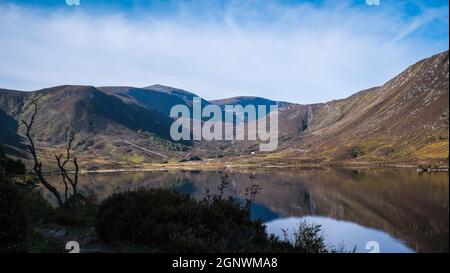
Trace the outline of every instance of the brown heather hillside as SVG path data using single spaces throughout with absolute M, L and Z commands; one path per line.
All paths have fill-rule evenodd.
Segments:
M 38 103 L 38 112 L 32 132 L 34 138 L 43 155 L 49 159 L 63 149 L 66 142 L 67 127 L 73 122 L 77 133 L 75 141 L 75 149 L 82 159 L 96 165 L 106 165 L 120 162 L 129 166 L 142 163 L 146 161 L 161 161 L 165 158 L 157 154 L 170 156 L 176 152 L 177 145 L 169 140 L 169 129 L 173 120 L 164 114 L 152 109 L 133 104 L 126 103 L 115 96 L 109 95 L 90 86 L 60 86 L 31 92 L 21 92 L 0 90 L 0 108 L 2 128 L 2 148 L 13 155 L 22 155 L 28 153 L 24 145 L 20 145 L 19 139 L 25 144 L 25 139 L 19 137 L 24 135 L 25 128 L 20 121 L 29 119 L 34 108 L 30 103 L 34 98 Z M 129 142 L 139 146 L 134 146 L 128 143 Z M 147 149 L 152 152 L 143 150 Z
M 39 99 L 39 111 L 33 134 L 44 157 L 49 159 L 64 146 L 66 127 L 73 121 L 76 125 L 77 135 L 75 148 L 84 168 L 110 168 L 140 166 L 161 162 L 176 162 L 188 155 L 198 154 L 203 158 L 220 156 L 222 162 L 230 162 L 237 166 L 245 164 L 284 165 L 302 166 L 306 163 L 321 164 L 373 163 L 448 164 L 449 142 L 449 57 L 447 51 L 416 63 L 382 86 L 361 91 L 345 99 L 309 105 L 281 102 L 255 97 L 238 97 L 214 101 L 202 101 L 202 105 L 213 104 L 238 104 L 245 105 L 252 103 L 267 105 L 277 104 L 279 108 L 279 128 L 280 144 L 277 152 L 250 154 L 258 148 L 257 142 L 244 141 L 196 142 L 175 143 L 170 140 L 169 129 L 173 120 L 168 116 L 172 105 L 184 104 L 191 108 L 193 93 L 183 90 L 160 85 L 155 85 L 143 88 L 119 87 L 61 86 L 30 92 L 17 91 L 0 89 L 0 147 L 11 155 L 26 158 L 27 152 L 23 137 L 24 129 L 19 120 L 29 118 L 31 111 L 30 102 L 32 98 Z
M 342 160 L 363 161 L 410 162 L 430 161 L 448 163 L 449 127 L 449 56 L 447 51 L 416 63 L 384 85 L 359 92 L 345 99 L 332 101 L 327 103 L 307 106 L 294 105 L 282 115 L 281 122 L 292 120 L 300 124 L 300 132 L 305 120 L 308 121 L 304 131 L 284 144 L 281 153 L 286 153 L 296 156 L 312 157 L 328 161 Z M 357 158 L 351 153 L 354 146 L 359 146 L 365 154 Z M 296 128 L 291 125 L 286 125 L 284 130 L 292 135 Z

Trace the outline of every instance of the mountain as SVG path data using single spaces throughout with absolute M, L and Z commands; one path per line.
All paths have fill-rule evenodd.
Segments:
M 197 94 L 184 90 L 171 87 L 158 84 L 157 85 L 153 85 L 146 87 L 144 87 L 144 89 L 152 91 L 160 92 L 161 93 L 168 94 L 181 99 L 185 101 L 186 105 L 191 106 L 192 106 L 192 102 L 194 97 L 199 97 Z M 209 101 L 205 100 L 201 98 L 200 97 L 202 106 L 209 105 L 210 103 Z
M 220 106 L 222 110 L 225 110 L 225 105 L 235 106 L 239 105 L 245 108 L 250 105 L 256 106 L 256 119 L 260 119 L 259 113 L 258 106 L 265 106 L 266 108 L 263 114 L 267 115 L 270 111 L 270 106 L 275 105 L 281 107 L 288 105 L 290 103 L 284 102 L 280 102 L 260 97 L 248 96 L 237 96 L 239 97 L 234 97 L 223 99 L 209 101 L 213 104 Z M 247 120 L 247 118 L 242 116 L 242 113 L 238 114 L 239 117 L 240 115 L 242 119 Z
M 152 108 L 129 102 L 118 97 L 101 91 L 91 86 L 59 86 L 31 92 L 23 92 L 7 90 L 0 90 L 0 106 L 2 120 L 7 129 L 7 141 L 3 144 L 10 150 L 17 148 L 17 152 L 23 152 L 23 146 L 18 148 L 11 140 L 11 134 L 24 135 L 24 126 L 20 123 L 22 119 L 29 120 L 33 111 L 32 100 L 36 100 L 38 104 L 38 112 L 32 132 L 38 146 L 50 152 L 51 149 L 65 147 L 67 127 L 73 123 L 77 133 L 75 149 L 95 159 L 102 158 L 106 160 L 110 157 L 117 159 L 121 158 L 130 163 L 155 159 L 159 160 L 163 157 L 156 154 L 172 155 L 171 147 L 177 149 L 180 144 L 172 143 L 169 132 L 173 120 L 166 115 Z
M 211 100 L 210 103 L 218 105 L 222 107 L 226 105 L 240 105 L 244 107 L 248 105 L 263 105 L 268 106 L 273 105 L 277 105 L 281 107 L 285 106 L 286 105 L 290 103 L 286 102 L 283 102 L 275 101 L 268 99 L 260 97 L 248 96 L 237 96 L 239 97 L 235 97 L 217 100 Z
M 124 87 L 114 86 L 109 87 L 98 87 L 97 89 L 105 93 L 116 97 L 128 104 L 135 104 L 135 105 L 161 112 L 162 113 L 167 116 L 169 116 L 171 108 L 175 105 L 181 104 L 182 105 L 186 105 L 190 107 L 192 103 L 192 98 L 190 103 L 182 96 L 174 95 L 170 93 L 162 92 L 147 88 Z M 193 93 L 192 96 L 196 96 Z
M 449 55 L 447 51 L 416 63 L 386 83 L 382 86 L 369 89 L 359 92 L 345 99 L 332 101 L 328 103 L 304 106 L 300 105 L 289 106 L 290 109 L 279 115 L 283 123 L 290 119 L 298 123 L 298 127 L 292 122 L 287 126 L 281 126 L 294 138 L 285 144 L 282 150 L 293 156 L 302 156 L 322 160 L 351 160 L 355 157 L 353 149 L 357 147 L 363 151 L 364 155 L 358 156 L 357 160 L 414 162 L 435 159 L 441 162 L 448 162 L 449 124 Z M 298 128 L 298 136 L 292 133 Z
M 212 104 L 210 102 L 205 100 L 193 93 L 184 90 L 161 85 L 154 85 L 142 88 L 120 86 L 113 86 L 97 87 L 97 89 L 105 93 L 116 97 L 128 104 L 132 104 L 160 112 L 169 117 L 172 106 L 179 105 L 184 105 L 188 107 L 192 113 L 193 98 L 198 97 L 200 98 L 202 107 Z
M 269 154 L 257 153 L 258 142 L 252 141 L 203 141 L 176 143 L 171 140 L 169 134 L 173 119 L 168 116 L 173 105 L 181 104 L 192 108 L 192 99 L 198 95 L 188 91 L 161 85 L 154 85 L 142 88 L 119 86 L 100 87 L 65 85 L 29 92 L 0 89 L 0 144 L 7 153 L 24 158 L 27 153 L 24 138 L 24 127 L 19 120 L 29 118 L 32 110 L 30 103 L 32 99 L 38 99 L 39 109 L 33 133 L 38 145 L 47 157 L 64 147 L 66 127 L 74 121 L 77 130 L 76 149 L 87 165 L 104 166 L 109 164 L 134 166 L 152 162 L 157 162 L 183 158 L 188 154 L 197 154 L 203 157 L 224 156 L 235 163 L 300 164 L 304 162 L 322 163 L 349 162 L 417 163 L 426 162 L 441 164 L 448 162 L 449 96 L 449 57 L 447 51 L 416 63 L 383 85 L 358 92 L 348 98 L 322 103 L 305 105 L 278 101 L 257 97 L 236 97 L 211 101 L 202 100 L 202 106 L 213 104 L 220 106 L 224 111 L 224 105 L 279 105 L 279 149 Z

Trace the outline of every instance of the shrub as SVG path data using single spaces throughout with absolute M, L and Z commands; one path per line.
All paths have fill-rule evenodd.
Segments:
M 33 240 L 36 235 L 33 232 L 32 226 L 51 222 L 54 218 L 55 214 L 53 209 L 45 198 L 38 192 L 28 185 L 16 183 L 9 181 L 0 180 L 0 252 L 27 252 L 31 250 Z
M 298 229 L 294 234 L 294 239 L 292 243 L 295 249 L 297 249 L 307 253 L 321 253 L 328 252 L 323 236 L 321 234 L 321 226 L 319 225 L 309 224 L 305 221 L 301 221 L 299 225 Z
M 351 151 L 352 154 L 355 158 L 365 155 L 365 152 L 361 146 L 354 146 Z
M 3 177 L 18 175 L 21 175 L 25 173 L 26 169 L 25 170 L 25 165 L 19 160 L 15 160 L 10 158 L 6 156 L 2 150 L 0 150 L 0 179 Z
M 104 201 L 99 207 L 98 215 L 96 221 L 96 230 L 99 237 L 106 242 L 116 242 L 127 241 L 145 244 L 153 244 L 162 247 L 176 234 L 184 232 L 184 227 L 195 218 L 198 204 L 187 196 L 160 189 L 152 189 L 150 190 L 141 190 L 122 193 L 116 193 Z
M 73 195 L 64 203 L 63 207 L 57 208 L 56 211 L 57 222 L 63 225 L 70 226 L 90 226 L 94 225 L 95 221 L 95 217 L 97 212 L 97 205 L 95 204 L 96 196 L 88 196 L 86 197 L 80 194 L 76 194 L 78 195 Z
M 29 223 L 33 225 L 37 225 L 50 222 L 55 219 L 55 214 L 54 210 L 49 203 L 40 193 L 36 191 L 32 188 L 28 186 L 21 185 L 20 190 L 22 194 L 23 201 L 25 206 Z
M 249 212 L 241 208 L 240 204 L 232 199 L 212 199 L 208 201 L 197 201 L 188 196 L 171 191 L 160 189 L 145 190 L 141 189 L 137 191 L 114 194 L 100 205 L 96 225 L 97 234 L 104 241 L 110 243 L 125 242 L 131 242 L 150 245 L 162 251 L 182 252 L 227 251 L 238 251 L 246 249 L 256 249 L 255 245 L 267 244 L 265 228 L 260 221 L 251 221 Z
M 17 186 L 11 183 L 0 180 L 0 252 L 26 252 L 26 240 L 29 229 L 29 225 L 26 213 L 26 209 L 23 196 Z
M 140 190 L 113 194 L 100 205 L 96 220 L 96 232 L 101 240 L 110 244 L 121 244 L 132 243 L 159 251 L 176 252 L 276 252 L 280 251 L 297 252 L 327 252 L 322 237 L 318 234 L 321 227 L 304 225 L 296 237 L 297 240 L 292 243 L 267 234 L 264 224 L 259 220 L 251 221 L 249 208 L 232 198 L 223 199 L 219 196 L 207 196 L 204 200 L 198 201 L 186 195 L 163 189 Z

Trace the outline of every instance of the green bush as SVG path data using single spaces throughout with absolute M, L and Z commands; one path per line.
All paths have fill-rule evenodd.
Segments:
M 120 245 L 131 243 L 158 251 L 169 252 L 277 252 L 281 251 L 290 252 L 327 252 L 323 239 L 319 234 L 320 227 L 312 225 L 303 225 L 294 242 L 282 241 L 278 238 L 267 234 L 264 224 L 259 220 L 251 221 L 249 209 L 233 198 L 223 199 L 218 196 L 209 196 L 200 202 L 186 195 L 163 189 L 153 189 L 147 190 L 142 189 L 121 193 L 116 193 L 104 201 L 99 207 L 96 222 L 96 232 L 100 239 L 106 243 Z
M 26 241 L 29 230 L 29 223 L 27 217 L 27 213 L 23 195 L 20 191 L 17 186 L 11 183 L 0 180 L 0 252 L 26 252 Z
M 55 219 L 54 211 L 46 199 L 44 199 L 40 193 L 34 190 L 30 186 L 2 180 L 0 178 L 0 252 L 30 252 L 30 244 L 35 236 L 33 232 L 33 226 L 48 223 Z
M 73 195 L 64 203 L 63 207 L 57 208 L 55 212 L 56 216 L 56 221 L 60 224 L 67 226 L 76 226 L 80 227 L 93 226 L 95 222 L 95 218 L 97 211 L 97 206 L 95 203 L 95 196 L 88 196 L 86 197 L 80 194 L 76 194 L 78 195 Z
M 294 234 L 294 239 L 292 243 L 294 248 L 301 250 L 308 253 L 321 253 L 329 251 L 326 246 L 325 241 L 321 233 L 321 226 L 319 225 L 308 224 L 305 220 L 299 223 L 298 230 Z
M 352 155 L 356 158 L 365 155 L 365 150 L 364 152 L 363 147 L 359 146 L 354 146 L 351 150 Z
M 25 165 L 19 160 L 15 160 L 10 158 L 6 156 L 2 150 L 0 150 L 0 178 L 5 177 L 17 175 L 21 175 L 25 173 L 26 169 L 25 170 Z
M 128 241 L 146 244 L 150 243 L 163 246 L 165 242 L 169 241 L 171 235 L 181 232 L 181 224 L 191 221 L 194 216 L 196 203 L 191 200 L 186 196 L 176 194 L 170 191 L 155 189 L 157 190 L 141 190 L 123 193 L 117 193 L 105 200 L 99 208 L 96 224 L 97 235 L 106 242 L 113 242 Z
M 171 191 L 160 189 L 141 190 L 115 194 L 100 204 L 96 225 L 97 234 L 104 241 L 110 243 L 127 241 L 136 243 L 150 245 L 162 251 L 180 252 L 213 251 L 239 251 L 257 244 L 267 242 L 264 226 L 258 221 L 251 221 L 248 210 L 242 210 L 239 203 L 231 199 L 204 201 L 200 202 L 185 195 Z
M 48 223 L 55 219 L 55 213 L 49 202 L 38 192 L 32 189 L 28 188 L 23 188 L 22 191 L 26 209 L 27 209 L 27 215 L 31 224 L 36 225 Z

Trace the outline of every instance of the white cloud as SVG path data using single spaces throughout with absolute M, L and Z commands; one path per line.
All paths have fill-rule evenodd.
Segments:
M 195 15 L 186 8 L 181 8 L 177 16 L 128 18 L 124 13 L 112 15 L 62 11 L 45 11 L 5 5 L 0 7 L 0 87 L 15 89 L 37 89 L 61 84 L 112 85 L 144 86 L 159 83 L 193 91 L 208 99 L 213 99 L 241 95 L 254 95 L 303 103 L 321 102 L 345 97 L 359 90 L 383 83 L 415 61 L 444 49 L 440 40 L 425 41 L 411 36 L 418 29 L 435 18 L 448 17 L 448 11 L 435 10 L 421 14 L 409 20 L 395 16 L 395 10 L 373 10 L 380 7 L 356 9 L 347 5 L 328 4 L 324 6 L 300 5 L 290 8 L 272 3 L 264 7 L 264 14 L 241 2 L 234 2 L 213 17 Z

